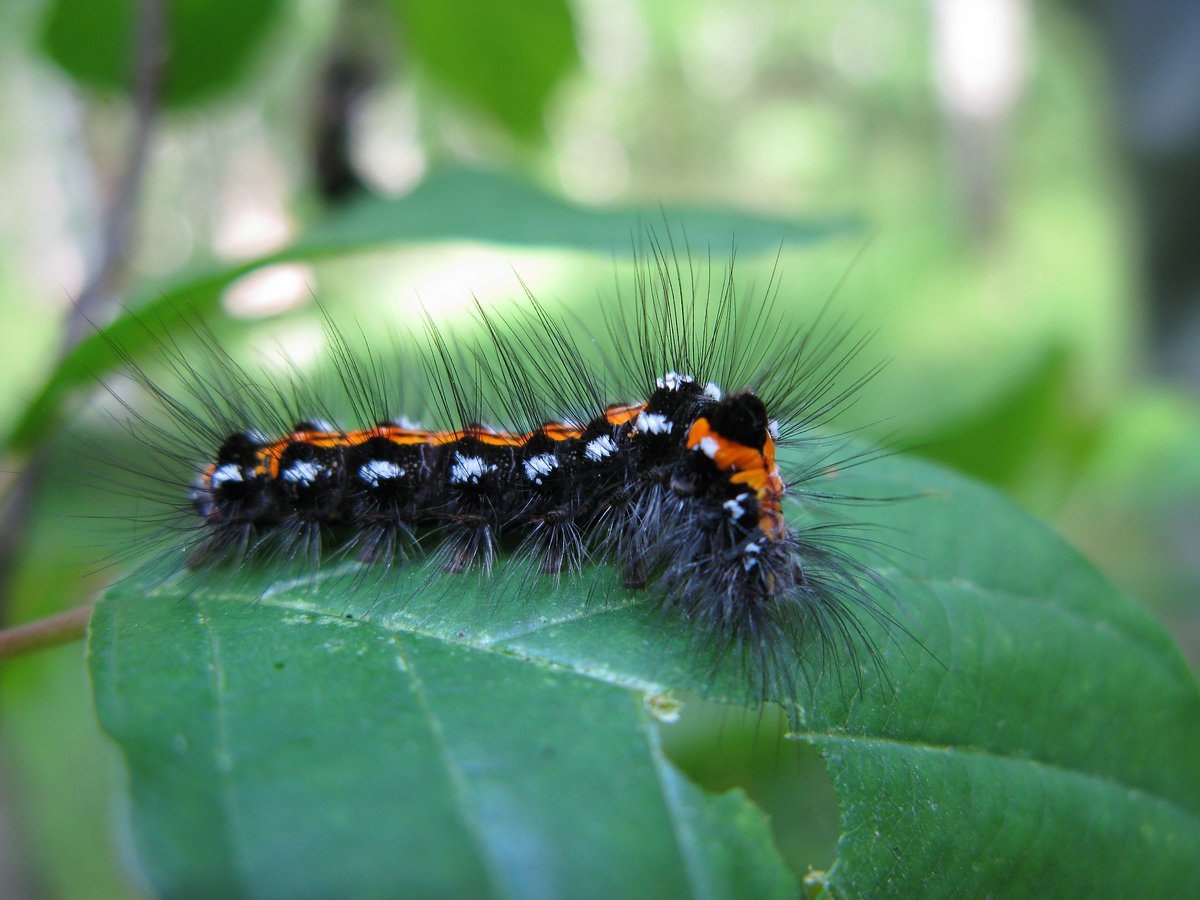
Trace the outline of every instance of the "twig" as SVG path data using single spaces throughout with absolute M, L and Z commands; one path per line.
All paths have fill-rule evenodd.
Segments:
M 95 269 L 82 288 L 64 324 L 60 358 L 69 352 L 112 299 L 113 287 L 124 268 L 149 150 L 168 51 L 165 0 L 141 0 L 137 23 L 134 92 L 135 125 L 126 161 L 100 225 L 100 250 Z M 6 618 L 9 605 L 13 567 L 23 547 L 29 518 L 32 511 L 43 466 L 40 456 L 34 452 L 22 472 L 9 484 L 0 508 L 0 623 Z
M 136 34 L 137 56 L 133 97 L 135 122 L 127 159 L 106 212 L 96 268 L 78 295 L 69 315 L 64 335 L 64 354 L 83 336 L 111 298 L 112 288 L 126 262 L 140 190 L 143 180 L 167 57 L 166 14 L 163 0 L 140 0 Z
M 29 652 L 83 639 L 94 605 L 90 602 L 62 613 L 11 628 L 0 630 L 0 660 L 9 659 Z

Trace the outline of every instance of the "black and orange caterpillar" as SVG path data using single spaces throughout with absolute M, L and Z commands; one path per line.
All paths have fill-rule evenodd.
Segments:
M 774 286 L 752 304 L 737 300 L 731 268 L 718 290 L 662 259 L 641 269 L 634 313 L 608 317 L 614 349 L 603 354 L 607 365 L 588 364 L 590 345 L 533 299 L 528 313 L 511 319 L 478 309 L 485 338 L 451 353 L 445 334 L 427 322 L 429 345 L 419 353 L 440 429 L 390 417 L 395 383 L 413 378 L 386 374 L 378 359 L 350 352 L 344 335 L 331 327 L 331 356 L 360 427 L 347 429 L 304 413 L 328 409 L 328 401 L 298 376 L 284 381 L 300 393 L 285 397 L 274 380 L 257 379 L 233 362 L 210 333 L 200 330 L 205 367 L 175 347 L 165 353 L 183 392 L 170 394 L 135 365 L 133 375 L 182 427 L 173 439 L 160 426 L 144 427 L 159 450 L 199 471 L 176 495 L 192 516 L 188 567 L 236 566 L 253 557 L 320 559 L 331 555 L 389 567 L 423 554 L 435 557 L 445 572 L 481 571 L 487 576 L 502 555 L 518 555 L 551 579 L 596 564 L 617 567 L 623 586 L 646 589 L 665 608 L 682 612 L 721 648 L 749 649 L 776 679 L 811 633 L 847 646 L 863 636 L 859 615 L 883 616 L 872 597 L 874 574 L 844 550 L 846 534 L 831 522 L 799 522 L 808 499 L 833 499 L 818 486 L 828 473 L 862 457 L 845 458 L 845 443 L 815 433 L 868 376 L 841 378 L 859 348 L 834 329 L 782 328 Z M 502 431 L 480 424 L 484 411 L 503 415 L 520 427 Z M 792 448 L 802 464 L 789 471 L 777 461 L 776 448 Z M 622 396 L 646 399 L 611 404 L 613 383 Z
M 324 531 L 355 543 L 363 560 L 371 561 L 417 543 L 417 534 L 427 530 L 444 535 L 446 568 L 458 572 L 477 562 L 487 570 L 509 533 L 540 558 L 543 572 L 554 573 L 585 560 L 595 531 L 602 531 L 600 543 L 622 549 L 626 586 L 643 586 L 654 571 L 680 582 L 697 565 L 711 574 L 712 560 L 724 560 L 727 602 L 709 612 L 730 623 L 781 591 L 793 591 L 804 572 L 790 556 L 782 503 L 786 488 L 775 460 L 774 438 L 779 432 L 760 399 L 747 389 L 726 397 L 715 384 L 668 372 L 645 403 L 612 405 L 585 425 L 549 422 L 529 432 L 506 432 L 475 425 L 452 431 L 431 431 L 387 420 L 364 430 L 342 431 L 322 421 L 300 421 L 287 435 L 269 441 L 246 431 L 228 437 L 190 491 L 194 508 L 213 532 L 209 542 L 223 548 L 251 546 L 265 530 Z

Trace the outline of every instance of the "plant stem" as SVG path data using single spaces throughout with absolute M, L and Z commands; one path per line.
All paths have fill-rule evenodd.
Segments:
M 82 639 L 94 605 L 90 602 L 62 613 L 6 629 L 0 630 L 0 660 L 8 659 L 30 652 Z
M 60 358 L 65 357 L 106 308 L 114 303 L 113 288 L 122 273 L 132 238 L 137 205 L 148 161 L 161 88 L 170 51 L 165 0 L 140 0 L 135 39 L 135 76 L 133 86 L 134 126 L 123 168 L 103 215 L 99 235 L 99 255 L 94 268 L 69 311 L 64 324 Z M 41 455 L 35 451 L 24 468 L 0 496 L 0 624 L 7 618 L 13 572 L 24 545 L 26 532 L 44 465 Z

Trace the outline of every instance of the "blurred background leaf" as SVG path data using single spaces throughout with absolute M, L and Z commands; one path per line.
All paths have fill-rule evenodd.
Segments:
M 322 220 L 290 246 L 254 260 L 182 275 L 167 283 L 150 285 L 129 303 L 128 315 L 105 327 L 92 329 L 62 360 L 24 412 L 3 446 L 10 452 L 27 451 L 57 425 L 67 392 L 92 386 L 122 360 L 137 363 L 167 334 L 188 330 L 188 322 L 218 314 L 222 291 L 238 278 L 274 264 L 360 254 L 406 243 L 463 240 L 587 251 L 617 257 L 630 255 L 660 228 L 664 240 L 678 239 L 680 253 L 732 255 L 803 246 L 815 241 L 857 231 L 850 217 L 805 222 L 714 208 L 591 209 L 562 201 L 529 183 L 498 173 L 462 168 L 444 168 L 432 174 L 404 198 L 363 197 Z
M 164 63 L 166 70 L 161 94 L 162 102 L 171 107 L 188 106 L 236 86 L 246 72 L 277 18 L 281 7 L 279 0 L 172 0 L 167 9 L 168 30 Z M 137 0 L 53 0 L 44 20 L 41 42 L 46 54 L 82 85 L 109 91 L 128 91 L 133 81 L 137 19 L 144 6 Z
M 424 72 L 447 88 L 449 92 L 485 113 L 515 135 L 527 139 L 544 136 L 543 111 L 554 88 L 579 63 L 571 12 L 565 0 L 522 0 L 516 3 L 497 3 L 486 0 L 461 0 L 450 15 L 440 0 L 388 0 L 398 22 L 398 40 Z

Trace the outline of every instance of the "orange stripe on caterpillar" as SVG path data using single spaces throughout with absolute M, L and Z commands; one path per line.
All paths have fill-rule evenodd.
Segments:
M 531 438 L 539 433 L 556 442 L 578 439 L 584 437 L 585 429 L 579 425 L 563 423 L 551 423 L 543 424 L 539 431 L 529 436 Z
M 616 404 L 608 407 L 605 411 L 605 418 L 608 424 L 615 426 L 625 425 L 637 419 L 640 414 L 647 408 L 647 402 L 636 404 Z
M 686 447 L 690 450 L 701 449 L 721 471 L 734 473 L 729 477 L 729 483 L 748 486 L 754 493 L 759 507 L 759 527 L 767 538 L 776 541 L 784 539 L 788 534 L 782 511 L 782 499 L 786 490 L 776 462 L 774 440 L 767 434 L 762 452 L 727 438 L 713 430 L 707 418 L 701 417 L 695 420 L 689 430 Z
M 279 478 L 281 456 L 290 445 L 302 444 L 324 449 L 355 447 L 378 436 L 403 447 L 419 445 L 440 446 L 471 438 L 484 445 L 522 448 L 537 436 L 544 436 L 555 442 L 581 439 L 585 432 L 584 427 L 574 424 L 549 422 L 532 432 L 512 432 L 498 431 L 482 426 L 443 431 L 416 429 L 382 425 L 371 428 L 346 432 L 307 430 L 294 431 L 257 449 L 256 474 Z M 637 415 L 646 404 L 622 407 L 618 415 L 622 423 Z M 215 470 L 215 464 L 203 472 L 206 483 Z

